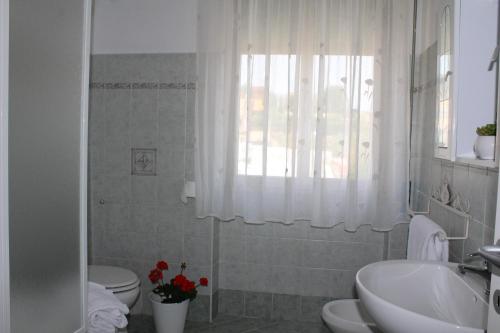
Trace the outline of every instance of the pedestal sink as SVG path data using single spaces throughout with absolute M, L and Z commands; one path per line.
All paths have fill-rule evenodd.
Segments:
M 401 260 L 379 262 L 365 266 L 356 275 L 356 285 L 361 301 L 380 329 L 386 333 L 485 333 L 487 324 L 488 303 L 477 282 L 475 286 L 463 276 L 459 275 L 452 266 L 440 263 Z

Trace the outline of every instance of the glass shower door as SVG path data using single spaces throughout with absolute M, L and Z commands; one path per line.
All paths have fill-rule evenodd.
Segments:
M 9 198 L 11 310 L 11 333 L 37 332 L 42 333 L 84 332 L 86 317 L 86 234 L 86 105 L 88 86 L 88 33 L 90 0 L 18 0 L 10 2 L 9 151 Z

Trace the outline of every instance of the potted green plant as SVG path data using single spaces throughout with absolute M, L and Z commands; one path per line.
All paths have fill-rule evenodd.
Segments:
M 493 160 L 494 158 L 495 147 L 496 135 L 496 124 L 487 124 L 477 128 L 476 132 L 478 136 L 477 137 L 474 146 L 474 153 L 478 159 L 487 160 Z
M 187 313 L 190 301 L 195 299 L 197 295 L 197 286 L 208 286 L 208 279 L 204 277 L 200 278 L 198 284 L 188 279 L 184 274 L 186 267 L 185 263 L 181 263 L 181 272 L 167 283 L 164 280 L 164 272 L 168 270 L 168 263 L 162 260 L 158 262 L 153 270 L 151 270 L 148 276 L 151 282 L 156 285 L 150 295 L 150 299 L 152 303 L 154 320 L 157 333 L 182 333 L 184 329 Z

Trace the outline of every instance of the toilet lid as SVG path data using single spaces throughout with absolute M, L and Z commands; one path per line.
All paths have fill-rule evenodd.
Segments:
M 131 285 L 137 285 L 139 281 L 137 275 L 133 272 L 127 269 L 122 268 L 113 266 L 89 265 L 88 268 L 88 277 L 89 281 L 102 285 L 108 289 L 122 289 Z

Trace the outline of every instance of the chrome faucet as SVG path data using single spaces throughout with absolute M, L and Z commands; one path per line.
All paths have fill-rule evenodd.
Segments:
M 480 247 L 477 252 L 472 253 L 467 256 L 472 257 L 478 256 L 481 257 L 485 260 L 482 266 L 475 266 L 463 264 L 459 264 L 457 268 L 460 273 L 464 275 L 467 270 L 476 272 L 486 278 L 487 287 L 485 291 L 488 295 L 490 291 L 491 275 L 491 267 L 492 265 L 500 269 L 500 241 L 499 239 L 495 245 L 488 245 Z

